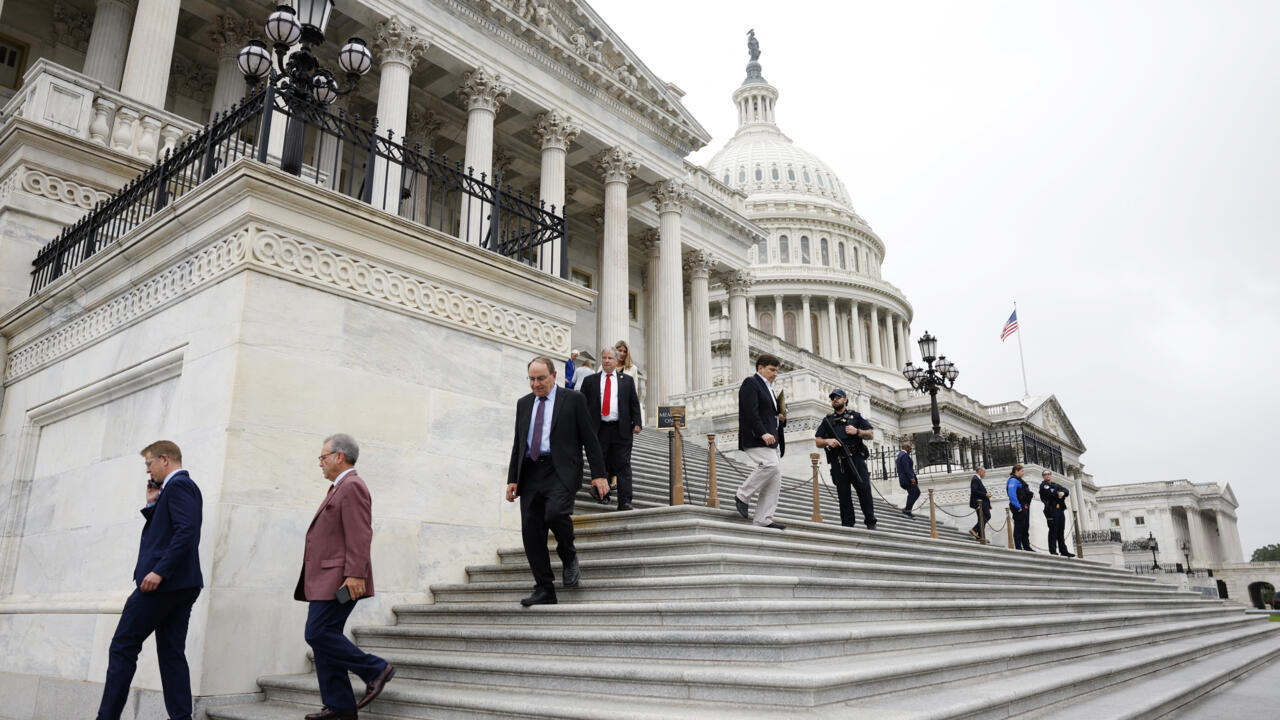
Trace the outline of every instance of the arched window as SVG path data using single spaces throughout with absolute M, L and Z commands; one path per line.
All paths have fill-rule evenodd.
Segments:
M 838 244 L 838 256 L 839 266 L 841 270 L 847 269 L 847 256 L 845 244 L 842 242 Z
M 830 260 L 828 239 L 824 238 L 820 238 L 820 255 L 822 266 L 830 266 Z
M 756 181 L 761 181 L 763 178 L 763 172 L 760 166 L 756 165 L 754 172 L 754 176 Z
M 764 263 L 768 261 L 768 245 L 767 238 L 759 238 L 757 245 L 757 263 Z
M 860 272 L 861 263 L 860 262 L 860 251 L 858 247 L 854 246 L 852 250 L 852 261 L 853 265 L 852 269 L 856 272 Z
M 778 168 L 774 165 L 771 169 L 771 179 L 776 181 L 780 179 Z
M 759 315 L 758 322 L 759 329 L 763 332 L 770 335 L 774 334 L 774 322 L 772 313 L 764 312 Z
M 787 343 L 796 344 L 796 315 L 792 312 L 786 312 L 784 315 L 784 334 L 783 338 Z
M 815 173 L 817 179 L 817 183 L 819 187 L 825 187 L 823 179 L 823 175 L 820 173 Z
M 783 235 L 779 237 L 780 263 L 790 263 L 789 241 L 787 235 Z
M 746 172 L 745 167 L 741 167 L 739 172 L 738 179 L 739 183 L 746 183 Z
M 804 181 L 808 185 L 811 181 L 809 172 L 806 167 L 803 171 L 803 175 Z
M 731 180 L 730 172 L 726 171 L 723 178 L 723 184 L 729 185 Z
M 796 181 L 796 176 L 793 168 L 788 168 L 787 172 L 789 181 L 794 182 Z
M 819 319 L 817 313 L 811 313 L 810 318 L 811 330 L 811 334 L 813 349 L 812 351 L 816 354 L 821 355 L 821 350 L 819 326 Z
M 809 238 L 803 235 L 800 239 L 800 262 L 803 264 L 807 264 L 811 263 Z

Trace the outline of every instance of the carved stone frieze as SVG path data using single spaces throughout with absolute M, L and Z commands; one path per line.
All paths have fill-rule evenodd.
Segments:
M 556 110 L 551 110 L 537 116 L 532 131 L 533 135 L 540 141 L 542 149 L 557 148 L 561 150 L 567 150 L 569 145 L 577 136 L 581 130 L 580 126 L 574 124 L 568 116 Z
M 689 186 L 678 180 L 666 180 L 654 185 L 651 192 L 651 197 L 659 213 L 673 212 L 682 213 L 688 204 L 691 192 Z
M 20 166 L 13 170 L 0 186 L 0 198 L 18 188 L 25 192 L 85 209 L 89 209 L 98 203 L 109 199 L 108 193 L 77 182 L 61 178 L 37 169 Z
M 404 23 L 398 16 L 392 16 L 386 21 L 377 23 L 375 27 L 376 34 L 374 42 L 374 48 L 380 61 L 384 63 L 392 62 L 408 65 L 412 70 L 430 46 L 426 37 L 420 33 L 417 27 Z
M 483 68 L 478 68 L 464 74 L 462 86 L 457 91 L 467 110 L 485 109 L 494 112 L 506 101 L 512 89 L 503 83 L 500 76 Z
M 600 153 L 596 159 L 596 165 L 604 177 L 605 183 L 620 182 L 627 183 L 638 168 L 638 164 L 632 153 L 620 147 L 614 147 Z

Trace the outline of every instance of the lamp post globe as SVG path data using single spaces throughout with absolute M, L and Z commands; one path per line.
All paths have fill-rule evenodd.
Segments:
M 928 464 L 941 464 L 949 462 L 949 446 L 941 434 L 940 414 L 937 402 L 937 394 L 940 389 L 951 388 L 959 374 L 958 367 L 944 356 L 937 355 L 937 339 L 927 331 L 918 341 L 922 358 L 927 367 L 921 368 L 908 361 L 902 372 L 913 389 L 930 396 L 932 429 L 933 433 L 928 445 Z

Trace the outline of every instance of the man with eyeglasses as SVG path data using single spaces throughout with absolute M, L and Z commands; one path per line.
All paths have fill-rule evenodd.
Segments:
M 571 518 L 575 496 L 582 483 L 584 449 L 591 469 L 592 484 L 599 498 L 607 497 L 609 489 L 601 447 L 592 427 L 588 402 L 582 393 L 556 386 L 555 362 L 540 355 L 528 363 L 527 372 L 531 393 L 518 400 L 514 435 L 505 496 L 508 503 L 520 498 L 523 546 L 535 581 L 534 593 L 520 601 L 523 606 L 557 603 L 553 573 L 547 546 L 548 529 L 555 536 L 562 565 L 562 583 L 568 589 L 579 584 L 579 567 Z
M 305 637 L 313 652 L 315 668 L 324 709 L 305 716 L 307 720 L 356 720 L 358 710 L 372 702 L 396 673 L 395 667 L 381 658 L 362 651 L 344 635 L 345 624 L 359 599 L 374 596 L 371 562 L 371 497 L 367 486 L 354 469 L 360 453 L 358 445 L 350 435 L 338 433 L 325 440 L 318 458 L 323 477 L 330 483 L 326 496 L 315 513 L 306 534 L 303 565 L 294 594 L 295 599 L 309 603 Z M 354 673 L 366 682 L 366 691 L 357 704 L 348 673 Z

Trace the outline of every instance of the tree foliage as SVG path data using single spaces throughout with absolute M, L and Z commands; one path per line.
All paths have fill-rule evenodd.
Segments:
M 1280 561 L 1280 544 L 1270 544 L 1265 546 L 1255 549 L 1251 558 L 1251 562 L 1257 562 Z

